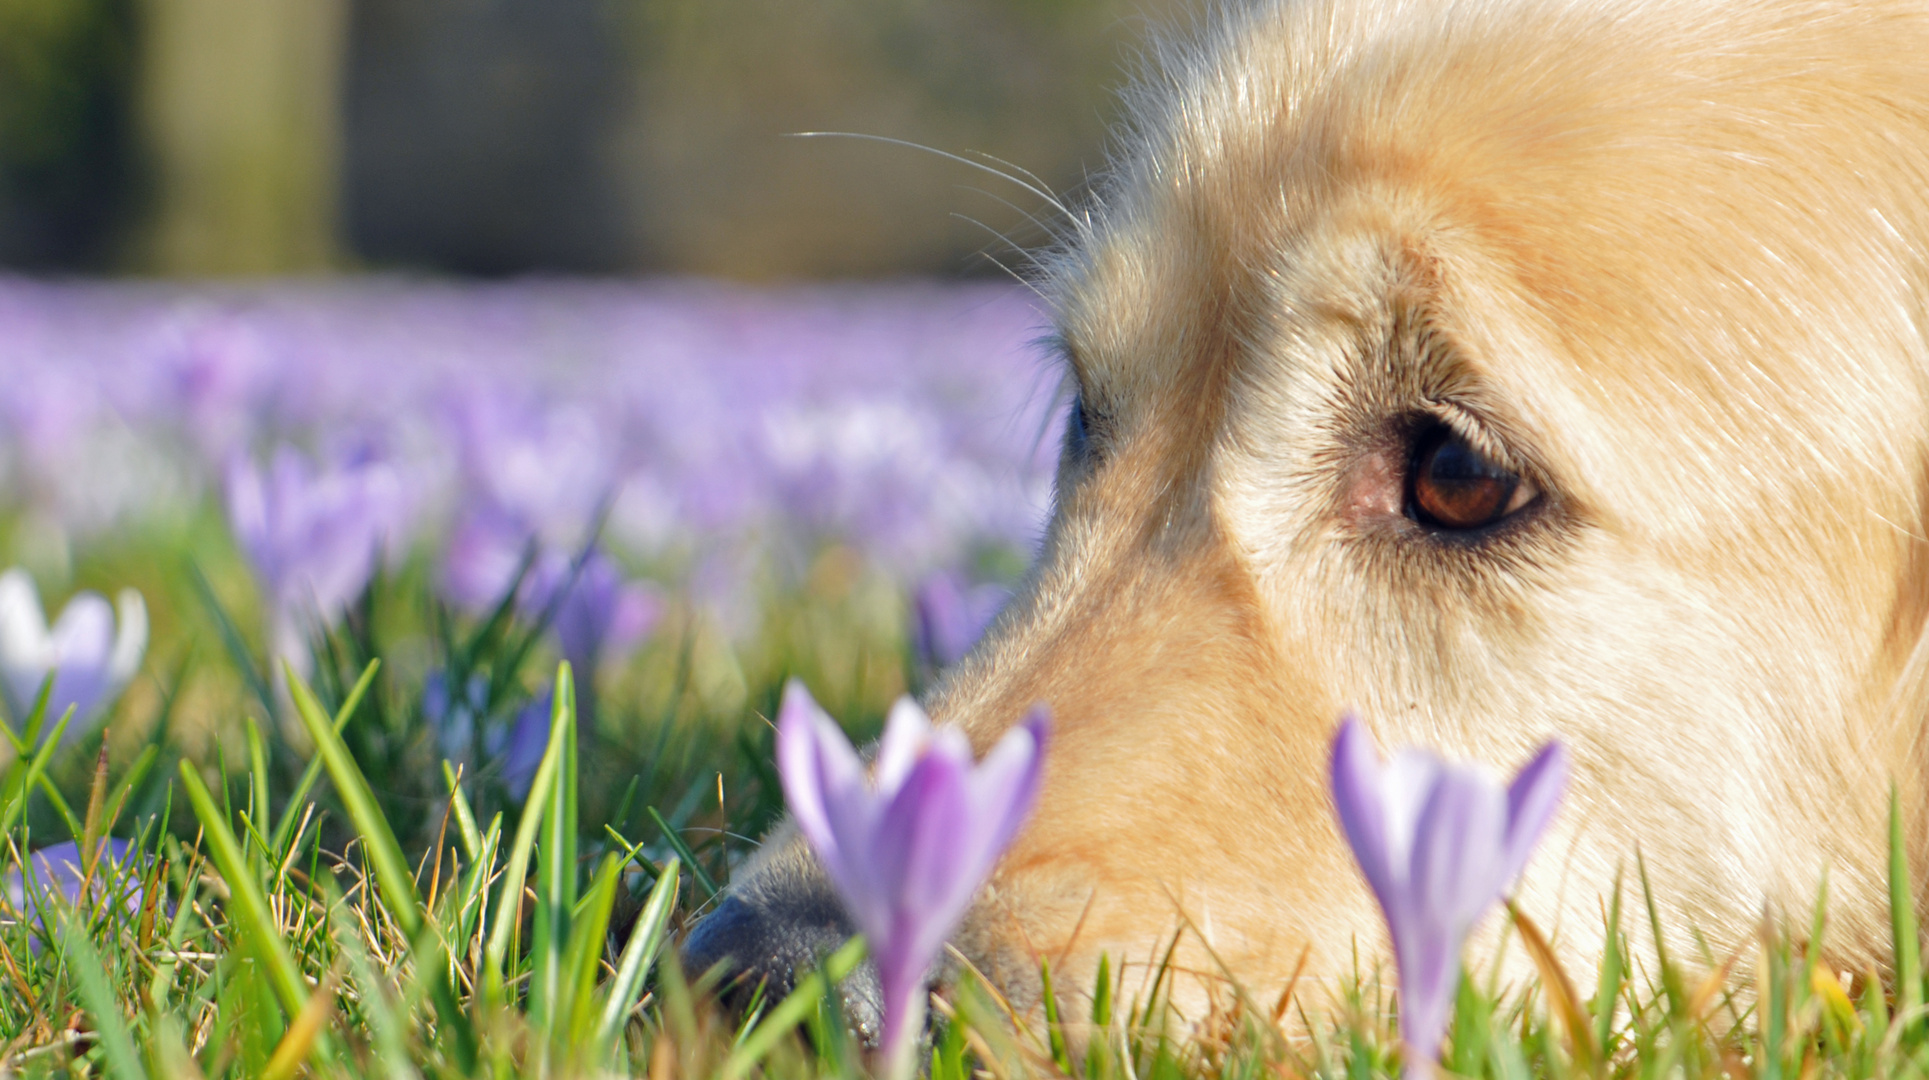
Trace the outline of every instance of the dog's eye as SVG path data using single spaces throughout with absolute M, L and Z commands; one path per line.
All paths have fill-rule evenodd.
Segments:
M 1480 453 L 1462 437 L 1443 426 L 1429 433 L 1417 446 L 1410 474 L 1408 500 L 1410 515 L 1422 523 L 1449 530 L 1473 530 L 1491 526 L 1531 504 L 1540 494 L 1534 485 Z

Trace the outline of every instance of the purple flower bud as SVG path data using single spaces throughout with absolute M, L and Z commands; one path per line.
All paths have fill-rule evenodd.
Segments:
M 971 649 L 1010 599 L 1010 590 L 998 585 L 969 586 L 959 574 L 949 572 L 931 574 L 919 585 L 914 597 L 913 645 L 921 659 L 932 669 L 940 669 L 956 663 Z
M 777 761 L 788 807 L 869 944 L 879 974 L 884 1006 L 883 1058 L 889 1071 L 903 1075 L 922 1020 L 928 975 L 944 944 L 1031 809 L 1039 787 L 1048 722 L 1046 710 L 1037 707 L 975 766 L 965 734 L 954 728 L 933 728 L 923 710 L 908 697 L 894 705 L 868 781 L 862 762 L 842 731 L 814 702 L 800 682 L 789 683 L 778 722 Z
M 395 470 L 380 462 L 364 461 L 318 470 L 294 448 L 281 446 L 265 472 L 240 458 L 228 468 L 227 498 L 230 523 L 239 544 L 251 562 L 275 613 L 274 647 L 276 655 L 302 661 L 306 656 L 300 619 L 311 619 L 324 626 L 334 621 L 367 582 L 385 545 L 399 540 L 406 519 L 404 491 Z
M 1507 787 L 1482 767 L 1450 763 L 1419 748 L 1404 748 L 1383 766 L 1367 730 L 1350 716 L 1342 722 L 1333 744 L 1332 777 L 1334 800 L 1342 828 L 1385 917 L 1393 947 L 1400 988 L 1400 1020 L 1409 1076 L 1430 1076 L 1457 991 L 1463 942 L 1479 919 L 1512 886 L 1558 806 L 1567 771 L 1565 751 L 1559 742 L 1549 742 Z
M 64 732 L 63 742 L 72 742 L 88 729 L 89 723 L 103 714 L 138 670 L 147 640 L 148 627 L 145 606 L 139 592 L 124 588 L 118 596 L 118 628 L 115 610 L 98 593 L 82 592 L 72 597 L 50 629 L 33 582 L 25 571 L 15 567 L 0 575 L 0 688 L 14 722 L 23 725 L 49 672 L 55 674 L 43 734 L 72 706 L 75 715 Z

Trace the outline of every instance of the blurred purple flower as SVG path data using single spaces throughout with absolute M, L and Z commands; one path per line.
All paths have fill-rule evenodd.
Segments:
M 626 579 L 617 564 L 600 550 L 591 549 L 578 566 L 559 553 L 552 553 L 533 570 L 520 604 L 526 613 L 536 617 L 555 605 L 551 620 L 563 656 L 585 681 L 593 676 L 602 659 L 611 652 L 620 654 L 649 633 L 661 615 L 662 601 L 653 587 Z M 557 591 L 568 589 L 558 601 Z
M 466 515 L 452 530 L 443 554 L 442 591 L 458 608 L 477 613 L 493 609 L 516 581 L 517 572 L 537 541 L 523 526 L 496 512 L 478 511 Z
M 24 724 L 50 671 L 55 675 L 42 734 L 49 731 L 69 706 L 75 713 L 63 735 L 63 743 L 72 743 L 107 709 L 138 670 L 147 641 L 148 621 L 141 594 L 124 588 L 118 596 L 118 628 L 114 608 L 98 593 L 84 591 L 73 596 L 50 629 L 32 579 L 23 569 L 13 568 L 0 575 L 0 687 L 15 725 Z
M 31 854 L 25 868 L 9 868 L 0 879 L 10 909 L 19 917 L 34 919 L 49 936 L 55 931 L 51 921 L 56 907 L 82 904 L 82 889 L 88 882 L 79 844 L 71 841 L 43 848 Z M 137 866 L 129 841 L 109 838 L 103 839 L 88 893 L 96 902 L 118 898 L 129 914 L 139 911 L 144 896 L 137 875 L 131 872 Z M 39 937 L 33 938 L 30 947 L 38 953 Z
M 867 940 L 879 973 L 885 1016 L 880 1049 L 887 1076 L 906 1077 L 922 1022 L 928 975 L 946 940 L 1031 809 L 1039 787 L 1049 717 L 1042 707 L 1035 709 L 975 766 L 970 745 L 958 728 L 933 728 L 922 708 L 906 697 L 893 707 L 868 782 L 862 762 L 837 724 L 817 706 L 799 681 L 787 686 L 778 722 L 777 761 L 788 807 Z
M 228 513 L 237 541 L 252 564 L 274 612 L 274 655 L 305 663 L 304 618 L 325 626 L 333 622 L 369 579 L 386 544 L 398 542 L 406 524 L 404 491 L 396 471 L 380 461 L 348 461 L 318 470 L 299 451 L 285 445 L 278 448 L 265 472 L 239 457 L 230 464 L 227 482 Z
M 1457 990 L 1463 942 L 1482 914 L 1513 885 L 1558 807 L 1567 774 L 1567 756 L 1560 742 L 1549 742 L 1506 787 L 1483 767 L 1450 763 L 1419 748 L 1402 748 L 1383 766 L 1368 732 L 1355 718 L 1346 718 L 1334 739 L 1332 758 L 1333 795 L 1340 822 L 1367 881 L 1380 904 L 1390 932 L 1400 984 L 1400 1018 L 1408 1076 L 1431 1076 Z
M 484 750 L 491 762 L 497 766 L 499 779 L 513 799 L 520 802 L 527 794 L 548 744 L 553 706 L 553 687 L 534 698 L 520 710 L 508 728 L 495 727 L 484 737 Z
M 939 572 L 926 577 L 916 590 L 914 600 L 913 644 L 919 656 L 933 670 L 948 667 L 960 660 L 978 640 L 1010 599 L 1011 590 L 995 584 L 971 586 L 957 573 Z
M 474 745 L 477 726 L 486 714 L 489 692 L 488 678 L 480 674 L 472 674 L 457 694 L 446 671 L 434 671 L 425 680 L 421 705 L 423 716 L 436 739 L 438 748 L 445 759 L 454 764 L 468 764 Z
M 454 403 L 452 421 L 459 453 L 464 511 L 451 536 L 444 583 L 451 600 L 470 610 L 480 610 L 501 600 L 529 547 L 573 548 L 579 545 L 600 504 L 613 487 L 617 450 L 612 428 L 584 404 L 564 404 L 546 408 L 533 407 L 523 395 L 470 391 Z

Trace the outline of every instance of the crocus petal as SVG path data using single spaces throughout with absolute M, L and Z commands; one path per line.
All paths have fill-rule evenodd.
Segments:
M 5 675 L 0 687 L 7 695 L 9 709 L 15 722 L 23 722 L 53 662 L 53 645 L 35 586 L 24 570 L 13 568 L 0 575 L 0 673 Z
M 884 812 L 879 825 L 875 868 L 881 882 L 896 882 L 895 906 L 927 926 L 942 924 L 945 932 L 970 899 L 970 891 L 960 899 L 959 892 L 977 888 L 968 854 L 970 834 L 983 823 L 973 819 L 966 783 L 971 766 L 968 756 L 964 762 L 932 752 L 919 760 Z
M 1520 772 L 1507 790 L 1507 824 L 1503 844 L 1502 877 L 1509 889 L 1522 872 L 1539 838 L 1558 810 L 1568 772 L 1567 753 L 1561 743 L 1553 742 L 1545 746 Z
M 1386 815 L 1382 804 L 1379 778 L 1381 768 L 1372 737 L 1358 720 L 1350 716 L 1343 720 L 1333 741 L 1331 772 L 1334 801 L 1341 825 L 1369 886 L 1384 909 L 1391 910 L 1397 897 L 1395 872 L 1390 862 Z
M 792 680 L 786 687 L 777 725 L 777 763 L 787 802 L 800 830 L 827 861 L 841 864 L 842 841 L 850 837 L 837 828 L 847 820 L 854 792 L 864 791 L 862 763 L 834 722 L 818 707 L 800 681 Z
M 71 598 L 52 627 L 51 636 L 57 665 L 71 663 L 93 666 L 104 666 L 113 647 L 114 635 L 114 613 L 106 599 L 94 592 L 81 592 Z
M 124 686 L 138 671 L 146 647 L 149 627 L 147 613 L 142 595 L 136 589 L 122 589 L 117 598 L 118 627 L 108 666 L 109 677 L 116 686 Z
M 989 873 L 993 861 L 1009 845 L 1035 805 L 1043 777 L 1042 763 L 1049 735 L 1050 713 L 1043 705 L 1036 706 L 1019 725 L 1008 731 L 984 758 L 966 782 L 974 815 L 993 823 L 984 828 L 975 857 L 982 865 L 977 875 Z
M 909 696 L 899 699 L 891 708 L 874 762 L 873 776 L 876 789 L 882 792 L 894 792 L 901 786 L 916 760 L 926 749 L 932 737 L 932 728 L 927 713 Z
M 52 627 L 53 663 L 56 673 L 49 706 L 49 722 L 55 720 L 71 706 L 75 714 L 63 734 L 63 742 L 71 742 L 85 732 L 85 722 L 104 705 L 111 689 L 107 671 L 114 638 L 113 612 L 106 599 L 95 593 L 83 592 L 72 597 Z
M 1467 767 L 1444 767 L 1422 810 L 1414 841 L 1409 886 L 1415 898 L 1422 898 L 1440 923 L 1448 927 L 1468 924 L 1500 896 L 1501 845 L 1506 823 L 1506 796 L 1497 780 Z

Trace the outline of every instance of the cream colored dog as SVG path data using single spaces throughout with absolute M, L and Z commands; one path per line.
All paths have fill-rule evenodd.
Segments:
M 1804 912 L 1828 868 L 1834 951 L 1854 965 L 1884 954 L 1886 804 L 1893 781 L 1919 838 L 1921 731 L 1929 676 L 1929 3 L 1915 0 L 1278 0 L 1224 15 L 1136 90 L 1122 154 L 1045 277 L 1077 396 L 1045 550 L 1020 596 L 930 703 L 984 748 L 1037 700 L 1052 705 L 1056 730 L 1041 804 L 955 943 L 1021 1003 L 1034 1000 L 1039 958 L 1086 987 L 1099 956 L 1150 965 L 1182 924 L 1181 964 L 1203 981 L 1230 976 L 1270 1001 L 1303 953 L 1313 976 L 1338 976 L 1384 940 L 1378 914 L 1336 829 L 1327 786 L 1328 743 L 1343 710 L 1357 710 L 1386 745 L 1416 742 L 1511 769 L 1550 735 L 1567 741 L 1575 765 L 1566 803 L 1525 878 L 1522 905 L 1578 959 L 1600 946 L 1600 898 L 1640 847 L 1672 929 L 1698 928 L 1718 952 L 1745 943 L 1765 910 Z M 838 935 L 836 905 L 798 842 L 780 835 L 690 947 L 697 961 L 728 955 L 777 977 Z

